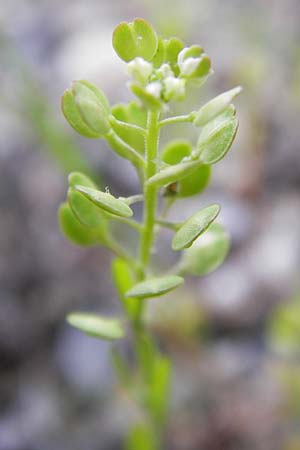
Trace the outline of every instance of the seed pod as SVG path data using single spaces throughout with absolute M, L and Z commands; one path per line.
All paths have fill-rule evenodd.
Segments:
M 125 22 L 120 23 L 114 30 L 112 43 L 115 50 L 119 57 L 125 61 L 128 62 L 137 57 L 141 57 L 147 61 L 151 61 L 157 51 L 158 43 L 158 38 L 156 33 L 152 26 L 144 19 L 137 18 L 132 22 L 129 23 Z
M 62 99 L 62 110 L 67 120 L 74 129 L 80 134 L 90 138 L 97 138 L 102 137 L 109 131 L 111 127 L 108 119 L 110 111 L 109 105 L 107 99 L 102 91 L 96 86 L 91 83 L 84 80 L 73 82 L 71 89 L 67 89 L 64 93 Z
M 205 164 L 214 164 L 221 160 L 226 154 L 229 150 L 233 142 L 237 132 L 238 126 L 238 120 L 234 118 L 230 120 L 224 121 L 216 128 L 203 139 L 203 137 L 201 134 L 197 144 L 197 152 L 200 157 L 201 161 Z M 206 134 L 205 128 L 204 130 L 205 134 Z
M 120 320 L 116 319 L 108 318 L 90 313 L 73 312 L 67 316 L 67 322 L 74 327 L 85 333 L 86 335 L 100 339 L 109 340 L 114 340 L 122 338 L 126 335 L 122 324 Z
M 170 166 L 162 170 L 150 178 L 147 182 L 148 186 L 152 186 L 159 187 L 176 182 L 189 175 L 193 173 L 196 169 L 200 167 L 202 163 L 198 160 L 194 160 L 196 161 L 184 162 Z
M 77 185 L 75 187 L 76 191 L 82 193 L 86 198 L 97 206 L 105 211 L 123 217 L 132 217 L 133 213 L 132 209 L 123 201 L 116 198 L 109 193 L 94 189 L 83 186 Z
M 167 293 L 181 285 L 185 280 L 181 277 L 173 275 L 168 276 L 153 278 L 147 280 L 139 283 L 134 286 L 126 293 L 126 297 L 139 298 L 141 299 L 153 297 L 160 296 Z
M 193 122 L 195 126 L 203 126 L 215 118 L 215 117 L 224 112 L 224 111 L 231 103 L 235 96 L 237 96 L 243 89 L 239 86 L 232 89 L 216 97 L 212 100 L 207 103 L 195 114 Z
M 211 223 L 215 220 L 218 215 L 220 211 L 220 205 L 214 204 L 202 209 L 196 213 L 184 222 L 175 234 L 172 241 L 172 249 L 176 251 L 186 248 L 190 247 L 195 240 L 206 231 Z
M 222 264 L 228 253 L 230 244 L 230 240 L 228 234 L 221 225 L 213 223 L 209 227 L 205 234 L 196 240 L 193 245 L 184 251 L 181 263 L 182 273 L 197 276 L 205 275 L 215 270 Z
M 89 246 L 100 242 L 101 238 L 98 229 L 96 230 L 91 229 L 81 224 L 73 213 L 68 203 L 62 203 L 58 211 L 58 219 L 61 231 L 71 242 L 81 246 Z
M 211 173 L 211 169 L 209 165 L 203 165 L 198 166 L 194 171 L 178 181 L 175 191 L 176 195 L 180 197 L 187 197 L 195 195 L 203 191 L 207 186 L 209 182 Z M 192 148 L 190 142 L 186 140 L 173 140 L 162 151 L 161 159 L 166 163 L 174 165 L 180 163 L 184 157 L 190 156 L 192 152 Z M 169 192 L 173 195 L 173 191 Z

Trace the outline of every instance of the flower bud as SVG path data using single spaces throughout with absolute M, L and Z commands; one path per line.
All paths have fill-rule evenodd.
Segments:
M 205 77 L 209 74 L 211 65 L 209 57 L 204 53 L 202 47 L 194 45 L 190 47 L 185 48 L 179 53 L 178 58 L 178 64 L 180 71 L 180 75 L 185 78 L 202 80 L 201 79 Z
M 155 81 L 150 83 L 145 87 L 140 85 L 141 84 L 133 83 L 130 86 L 131 91 L 139 98 L 142 103 L 146 108 L 151 110 L 160 109 L 162 105 L 161 98 L 162 85 L 159 81 Z
M 62 98 L 62 110 L 67 120 L 74 129 L 80 134 L 90 138 L 98 138 L 103 136 L 109 131 L 111 127 L 108 120 L 110 112 L 109 102 L 103 92 L 97 86 L 87 81 L 81 80 L 73 82 L 71 89 L 66 90 Z
M 143 85 L 147 83 L 151 74 L 153 70 L 153 68 L 152 64 L 146 61 L 143 58 L 139 57 L 135 58 L 135 59 L 128 63 L 127 68 L 127 70 L 129 74 L 133 79 L 134 80 L 139 82 Z
M 164 97 L 166 101 L 174 100 L 175 101 L 180 101 L 184 100 L 186 94 L 185 87 L 185 80 L 176 78 L 172 76 L 170 76 L 164 79 Z

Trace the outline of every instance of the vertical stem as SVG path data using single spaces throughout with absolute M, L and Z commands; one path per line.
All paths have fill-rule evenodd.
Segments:
M 155 216 L 157 203 L 157 188 L 152 186 L 147 186 L 146 181 L 156 173 L 157 167 L 157 155 L 159 136 L 159 129 L 158 122 L 160 113 L 157 111 L 148 111 L 146 142 L 146 162 L 144 188 L 144 218 L 140 246 L 140 261 L 144 268 L 148 265 L 151 253 L 154 235 Z

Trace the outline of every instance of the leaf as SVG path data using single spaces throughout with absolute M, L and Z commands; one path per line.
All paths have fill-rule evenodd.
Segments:
M 128 290 L 135 285 L 135 279 L 134 279 L 130 265 L 124 260 L 120 258 L 114 258 L 112 265 L 112 275 L 114 284 L 118 292 L 119 297 L 130 318 L 134 320 L 139 313 L 141 306 L 141 302 L 134 298 L 126 298 L 125 295 Z
M 84 174 L 80 172 L 71 172 L 68 177 L 68 183 L 70 187 L 74 187 L 77 185 L 82 185 L 87 187 L 96 188 L 96 184 L 88 177 Z
M 172 183 L 176 182 L 194 172 L 202 163 L 198 160 L 194 160 L 189 162 L 183 162 L 178 164 L 172 165 L 162 170 L 147 180 L 147 186 L 153 186 L 160 187 Z
M 60 205 L 58 212 L 58 217 L 60 228 L 63 234 L 72 242 L 78 245 L 85 246 L 89 246 L 100 242 L 101 236 L 98 230 L 96 231 L 88 228 L 82 225 L 74 215 L 68 203 L 64 203 Z
M 193 121 L 194 125 L 199 126 L 203 126 L 212 120 L 217 116 L 224 112 L 224 111 L 231 103 L 235 96 L 237 96 L 243 89 L 239 86 L 232 89 L 216 97 L 210 101 L 200 108 L 200 110 L 196 113 Z
M 172 249 L 176 251 L 181 250 L 185 248 L 190 247 L 195 240 L 208 229 L 209 225 L 215 220 L 218 215 L 220 211 L 220 205 L 214 204 L 202 209 L 196 213 L 186 221 L 183 224 L 175 234 L 172 241 Z
M 90 228 L 97 228 L 102 227 L 102 232 L 104 231 L 107 221 L 101 209 L 95 205 L 82 194 L 73 188 L 69 188 L 68 193 L 68 201 L 71 208 L 74 214 L 81 223 L 81 224 L 86 226 Z
M 97 338 L 107 340 L 114 340 L 122 338 L 126 335 L 123 327 L 121 321 L 117 319 L 112 319 L 89 313 L 73 312 L 67 316 L 67 322 L 74 327 L 85 333 L 86 335 Z
M 128 62 L 137 57 L 141 57 L 149 62 L 153 58 L 156 52 L 158 44 L 158 38 L 156 33 L 152 26 L 144 19 L 137 18 L 132 22 L 129 23 L 125 22 L 120 23 L 115 29 L 113 33 L 113 47 L 120 58 L 127 62 Z
M 110 213 L 123 217 L 132 217 L 133 213 L 132 209 L 124 202 L 116 198 L 110 194 L 105 192 L 100 191 L 95 189 L 86 187 L 84 186 L 76 185 L 75 188 L 78 192 L 82 193 L 86 198 L 92 202 L 97 206 L 102 209 Z
M 125 450 L 157 450 L 157 440 L 153 430 L 149 425 L 143 424 L 138 424 L 133 427 L 130 431 L 127 438 L 125 446 Z
M 228 253 L 230 242 L 228 233 L 223 228 L 221 225 L 213 223 L 202 237 L 195 241 L 192 246 L 184 251 L 181 264 L 183 273 L 189 273 L 196 276 L 206 275 L 219 267 L 223 262 Z
M 158 355 L 154 362 L 152 377 L 149 388 L 149 395 L 148 402 L 152 417 L 154 417 L 156 423 L 162 426 L 165 422 L 167 413 L 168 405 L 168 396 L 170 385 L 171 368 L 170 361 L 166 357 Z
M 278 305 L 272 313 L 268 323 L 267 331 L 267 335 L 270 347 L 278 353 L 289 355 L 300 355 L 300 298 L 296 295 L 294 298 Z
M 238 123 L 237 119 L 232 119 L 222 124 L 205 140 L 200 140 L 197 145 L 198 149 L 198 153 L 202 162 L 205 164 L 214 164 L 221 160 L 226 154 L 230 148 L 236 135 L 238 127 Z
M 183 278 L 175 275 L 171 275 L 169 276 L 153 278 L 147 280 L 139 283 L 134 286 L 130 290 L 126 292 L 126 297 L 141 298 L 139 299 L 154 297 L 163 295 L 183 284 L 184 280 Z

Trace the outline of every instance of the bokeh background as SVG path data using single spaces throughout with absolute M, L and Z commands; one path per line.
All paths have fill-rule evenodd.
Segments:
M 111 49 L 111 32 L 118 22 L 140 16 L 149 19 L 164 36 L 178 35 L 188 43 L 201 43 L 212 58 L 215 74 L 190 101 L 195 108 L 211 97 L 238 84 L 244 85 L 244 92 L 236 101 L 240 123 L 238 137 L 229 155 L 215 168 L 211 185 L 202 198 L 193 198 L 173 210 L 173 218 L 186 217 L 200 204 L 218 200 L 222 206 L 222 220 L 232 235 L 232 249 L 226 263 L 214 273 L 199 280 L 189 280 L 181 294 L 151 303 L 152 328 L 162 345 L 171 356 L 174 366 L 170 418 L 167 430 L 167 450 L 300 450 L 300 313 L 299 274 L 300 250 L 300 0 L 151 0 L 39 0 L 0 0 L 0 249 L 0 450 L 121 450 L 123 436 L 136 413 L 116 389 L 109 358 L 109 344 L 87 338 L 69 327 L 64 320 L 66 313 L 74 309 L 92 309 L 105 313 L 120 312 L 110 275 L 111 254 L 101 249 L 80 249 L 68 243 L 60 233 L 56 217 L 57 206 L 65 198 L 67 173 L 74 169 L 84 170 L 118 196 L 137 193 L 137 182 L 129 165 L 109 152 L 104 142 L 82 139 L 67 125 L 60 111 L 60 95 L 73 79 L 87 78 L 102 87 L 112 103 L 131 98 L 126 86 L 125 67 Z M 176 136 L 192 131 L 176 126 L 169 131 Z M 123 230 L 121 238 L 130 245 L 134 237 Z M 159 248 L 168 249 L 170 235 L 166 234 Z

